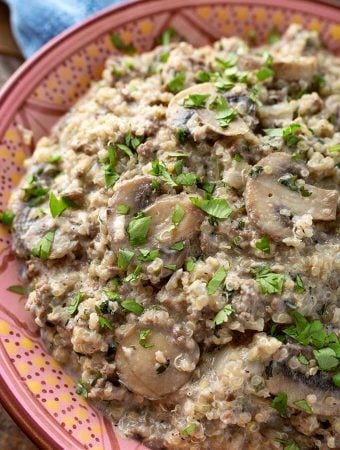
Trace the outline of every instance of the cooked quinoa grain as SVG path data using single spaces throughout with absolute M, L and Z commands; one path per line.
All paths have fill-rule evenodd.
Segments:
M 340 382 L 339 225 L 338 207 L 340 124 L 340 60 L 323 49 L 317 34 L 293 24 L 281 39 L 266 47 L 250 49 L 239 37 L 223 38 L 213 45 L 196 49 L 184 42 L 166 44 L 142 55 L 113 57 L 107 61 L 103 76 L 54 128 L 50 136 L 40 140 L 31 158 L 26 161 L 26 176 L 11 197 L 10 208 L 14 215 L 13 247 L 17 255 L 26 260 L 26 277 L 31 289 L 27 304 L 52 355 L 78 377 L 77 393 L 94 402 L 128 437 L 137 438 L 153 449 L 313 449 L 340 448 Z

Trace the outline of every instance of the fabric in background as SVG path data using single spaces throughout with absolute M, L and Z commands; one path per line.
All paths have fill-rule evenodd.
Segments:
M 5 0 L 11 11 L 11 24 L 14 36 L 25 57 L 29 57 L 39 49 L 44 44 L 52 38 L 67 28 L 83 20 L 94 13 L 109 6 L 122 3 L 122 0 Z

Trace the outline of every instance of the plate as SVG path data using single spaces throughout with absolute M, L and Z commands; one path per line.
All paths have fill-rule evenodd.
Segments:
M 125 4 L 102 12 L 55 38 L 18 70 L 5 86 L 0 96 L 0 210 L 5 209 L 11 191 L 18 183 L 24 172 L 23 163 L 40 137 L 47 134 L 52 126 L 86 91 L 92 81 L 100 78 L 105 59 L 116 51 L 112 45 L 110 37 L 113 31 L 119 34 L 125 43 L 132 43 L 140 52 L 150 50 L 163 30 L 169 27 L 176 29 L 187 41 L 197 46 L 210 43 L 222 36 L 237 35 L 247 39 L 252 31 L 256 33 L 256 44 L 263 42 L 275 25 L 282 33 L 290 23 L 301 23 L 305 28 L 319 31 L 324 42 L 330 51 L 340 55 L 340 9 L 307 1 L 237 0 L 145 0 Z M 20 284 L 18 276 L 19 266 L 11 252 L 10 236 L 5 228 L 0 226 L 0 398 L 6 409 L 30 437 L 41 449 L 94 450 L 120 450 L 146 449 L 142 445 L 122 438 L 111 424 L 83 399 L 76 394 L 74 382 L 46 352 L 40 341 L 38 328 L 24 308 L 25 298 L 8 291 L 8 286 Z M 25 145 L 22 135 L 22 128 L 30 128 L 33 133 L 32 146 Z

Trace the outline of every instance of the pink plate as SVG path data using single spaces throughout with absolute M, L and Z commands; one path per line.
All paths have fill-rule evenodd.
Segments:
M 278 2 L 267 0 L 147 0 L 125 4 L 117 8 L 109 9 L 64 33 L 49 43 L 34 57 L 25 63 L 9 81 L 0 96 L 0 210 L 5 209 L 11 191 L 18 183 L 24 171 L 23 162 L 33 149 L 24 144 L 21 134 L 21 126 L 33 130 L 35 144 L 41 136 L 48 134 L 51 127 L 87 89 L 91 81 L 100 77 L 105 59 L 115 51 L 112 46 L 110 36 L 113 31 L 118 32 L 125 43 L 133 42 L 140 52 L 151 49 L 155 40 L 165 28 L 171 26 L 194 45 L 204 45 L 224 36 L 236 35 L 247 38 L 250 31 L 256 31 L 257 44 L 264 40 L 274 25 L 282 32 L 291 22 L 300 23 L 306 28 L 319 31 L 326 45 L 332 51 L 340 55 L 340 9 L 307 1 L 285 0 Z M 30 316 L 24 309 L 25 299 L 6 290 L 9 285 L 18 284 L 18 266 L 10 252 L 10 237 L 6 229 L 0 225 L 0 396 L 5 407 L 41 449 L 74 449 L 111 450 L 143 448 L 141 444 L 123 439 L 99 413 L 75 393 L 74 382 L 45 351 L 40 342 L 38 330 Z

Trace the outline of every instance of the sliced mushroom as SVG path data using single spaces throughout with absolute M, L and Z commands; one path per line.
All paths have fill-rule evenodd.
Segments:
M 266 384 L 271 394 L 275 395 L 281 392 L 285 392 L 288 397 L 288 404 L 292 407 L 297 407 L 293 404 L 297 401 L 306 399 L 308 395 L 312 394 L 316 397 L 316 401 L 311 404 L 312 409 L 314 414 L 329 416 L 340 416 L 340 392 L 334 385 L 329 376 L 319 372 L 313 376 L 307 376 L 301 372 L 295 371 L 288 367 L 285 362 L 274 362 L 271 367 L 272 376 L 267 380 Z
M 294 162 L 288 154 L 280 152 L 271 154 L 258 162 L 257 167 L 263 168 L 258 175 L 250 176 L 246 184 L 245 197 L 245 202 L 248 215 L 257 228 L 270 236 L 275 240 L 280 241 L 285 238 L 292 236 L 292 220 L 286 215 L 282 215 L 282 211 L 288 211 L 293 215 L 310 214 L 314 220 L 329 221 L 335 220 L 336 216 L 337 202 L 338 196 L 337 191 L 322 189 L 306 184 L 304 189 L 312 195 L 306 196 L 302 196 L 299 192 L 292 190 L 279 182 L 280 177 L 286 174 L 296 175 L 301 176 L 301 172 L 305 167 L 301 164 Z
M 166 195 L 162 196 L 157 199 L 149 206 L 141 210 L 147 216 L 151 216 L 152 220 L 148 233 L 148 239 L 145 245 L 148 248 L 154 248 L 159 249 L 164 265 L 175 264 L 177 269 L 182 266 L 187 256 L 195 253 L 196 244 L 193 239 L 198 235 L 201 223 L 204 217 L 203 213 L 199 209 L 194 207 L 186 194 L 172 195 Z M 121 248 L 130 246 L 126 229 L 131 218 L 131 211 L 134 212 L 140 211 L 133 202 L 138 192 L 136 184 L 131 184 L 134 196 L 128 190 L 129 194 L 124 195 L 118 191 L 115 196 L 116 198 L 111 201 L 111 207 L 108 212 L 108 229 L 111 241 L 111 247 L 116 253 Z M 131 208 L 129 216 L 116 215 L 115 208 L 121 203 L 128 204 Z M 175 226 L 172 220 L 172 215 L 175 210 L 176 206 L 181 208 L 184 214 L 182 220 Z M 150 183 L 147 179 L 151 177 L 140 177 L 138 185 L 144 193 L 148 191 L 148 187 Z M 184 243 L 184 248 L 179 250 L 170 248 L 178 242 Z M 147 201 L 154 200 L 154 193 L 150 195 L 146 195 Z M 162 276 L 168 275 L 170 271 L 163 271 Z M 144 203 L 139 200 L 137 205 L 141 206 Z M 121 186 L 125 189 L 125 184 Z
M 115 361 L 117 366 L 117 372 L 122 383 L 133 392 L 152 400 L 158 399 L 168 394 L 175 392 L 189 380 L 198 362 L 200 352 L 197 344 L 192 338 L 176 337 L 171 327 L 156 325 L 146 326 L 136 325 L 129 329 L 118 347 Z
M 123 181 L 116 185 L 116 192 L 109 202 L 109 208 L 107 211 L 107 227 L 112 249 L 116 252 L 123 246 L 128 246 L 128 237 L 125 229 L 127 226 L 129 221 L 134 214 L 142 210 L 155 200 L 157 196 L 157 194 L 152 186 L 153 177 L 147 176 L 138 176 L 129 180 Z M 119 205 L 127 205 L 129 209 L 127 215 L 121 215 L 116 212 Z
M 182 91 L 173 98 L 169 104 L 167 111 L 167 120 L 168 126 L 174 130 L 181 128 L 188 130 L 192 135 L 196 127 L 204 125 L 210 130 L 216 133 L 226 136 L 236 136 L 243 135 L 249 131 L 249 127 L 241 117 L 238 117 L 234 120 L 226 127 L 221 127 L 216 118 L 216 112 L 208 108 L 218 95 L 222 95 L 216 91 L 213 83 L 203 83 L 191 87 Z M 189 109 L 183 106 L 183 102 L 189 95 L 209 95 L 204 108 Z M 225 97 L 227 101 L 229 96 L 231 98 L 232 107 L 236 107 L 235 97 L 231 91 Z
M 297 58 L 290 56 L 281 57 L 283 56 L 275 58 L 271 66 L 275 73 L 275 77 L 289 81 L 303 80 L 310 81 L 317 72 L 318 70 L 318 65 L 316 57 L 312 56 L 301 56 Z M 252 55 L 243 55 L 239 57 L 238 66 L 243 70 L 256 70 L 263 66 L 263 58 Z
M 262 127 L 267 128 L 283 127 L 291 123 L 293 119 L 294 109 L 293 104 L 286 102 L 281 102 L 271 105 L 264 105 L 258 108 L 258 114 Z

